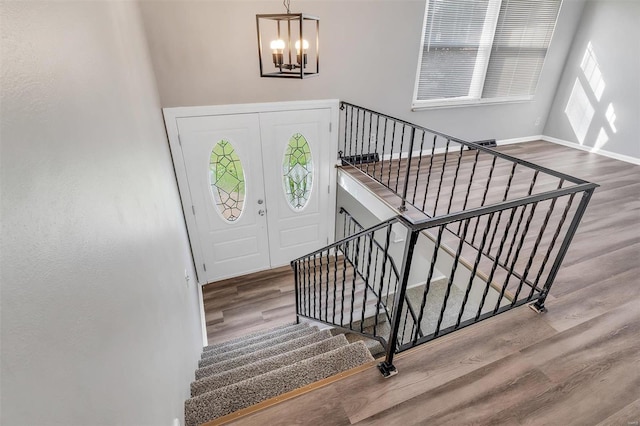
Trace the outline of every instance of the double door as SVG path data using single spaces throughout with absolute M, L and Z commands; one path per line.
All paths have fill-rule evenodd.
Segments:
M 322 109 L 182 117 L 176 120 L 188 192 L 189 205 L 184 205 L 185 213 L 194 215 L 187 223 L 200 284 L 288 264 L 293 259 L 327 244 L 332 233 L 334 196 L 330 183 L 332 171 L 330 132 L 331 108 Z

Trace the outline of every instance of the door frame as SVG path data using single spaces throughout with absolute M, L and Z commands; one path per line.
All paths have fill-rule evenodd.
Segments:
M 338 99 L 323 100 L 241 104 L 162 108 L 164 119 L 178 187 L 182 204 L 183 214 L 188 229 L 197 229 L 194 216 L 191 210 L 192 202 L 178 129 L 178 118 L 224 115 L 246 114 L 323 109 L 330 109 L 330 158 L 338 160 L 338 141 L 339 103 Z M 199 235 L 193 235 L 188 232 L 192 258 L 197 282 L 200 286 L 208 284 L 202 266 L 204 262 Z M 329 180 L 329 213 L 328 235 L 330 244 L 335 239 L 336 179 L 337 173 L 331 172 Z M 335 167 L 333 162 L 329 167 Z

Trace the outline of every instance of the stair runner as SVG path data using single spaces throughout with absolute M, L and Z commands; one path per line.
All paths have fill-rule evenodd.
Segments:
M 199 425 L 293 390 L 356 367 L 374 359 L 363 341 L 349 342 L 343 334 L 333 335 L 330 330 L 320 330 L 316 327 L 303 323 L 283 326 L 266 331 L 255 333 L 222 343 L 205 347 L 195 374 L 196 379 L 191 385 L 191 398 L 185 402 L 185 426 Z

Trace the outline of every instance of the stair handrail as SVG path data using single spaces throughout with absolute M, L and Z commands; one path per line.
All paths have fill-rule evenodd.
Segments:
M 343 165 L 350 165 L 382 184 L 401 198 L 401 204 L 396 210 L 405 211 L 407 202 L 425 214 L 423 218 L 410 218 L 401 214 L 366 229 L 342 207 L 339 213 L 345 213 L 362 230 L 290 262 L 295 271 L 297 315 L 301 315 L 298 300 L 298 264 L 306 259 L 314 258 L 314 289 L 315 285 L 315 257 L 333 249 L 335 257 L 339 248 L 369 235 L 372 240 L 368 243 L 386 252 L 392 225 L 399 223 L 408 230 L 400 270 L 390 255 L 388 259 L 396 279 L 395 297 L 391 319 L 391 329 L 386 345 L 385 360 L 377 366 L 386 378 L 398 373 L 393 362 L 394 354 L 526 303 L 538 312 L 545 312 L 545 301 L 592 195 L 599 185 L 491 149 L 478 143 L 469 142 L 396 118 L 342 101 L 339 109 L 346 110 L 344 117 L 345 151 L 349 140 L 348 152 L 339 151 Z M 453 263 L 435 332 L 427 336 L 423 336 L 421 320 L 444 229 L 459 237 Z M 437 229 L 438 236 L 432 249 L 430 265 L 418 318 L 406 294 L 412 262 L 419 234 L 428 229 Z M 474 266 L 469 269 L 469 282 L 454 326 L 446 327 L 442 322 L 451 288 L 464 244 L 476 250 Z M 465 306 L 481 257 L 486 256 L 493 264 L 487 279 L 481 302 L 474 317 L 463 320 Z M 471 169 L 462 206 L 451 208 L 465 148 L 476 150 L 465 158 L 471 158 Z M 529 248 L 528 260 L 523 270 L 516 271 L 515 266 L 539 203 L 544 203 L 538 210 L 544 218 L 538 228 L 534 228 L 535 243 Z M 472 206 L 479 199 L 477 190 L 468 204 L 480 153 L 488 155 L 490 166 L 488 176 L 481 181 L 485 184 L 480 204 Z M 424 150 L 425 137 L 427 133 L 434 135 L 430 154 L 425 154 L 429 162 L 422 208 L 415 204 Z M 508 272 L 495 302 L 490 302 L 488 310 L 483 310 L 488 289 L 498 264 Z M 431 215 L 425 209 L 435 155 L 441 163 L 440 174 L 435 173 L 437 192 Z M 452 189 L 445 195 L 446 213 L 438 210 L 442 185 L 446 171 L 454 168 Z M 492 186 L 492 177 L 498 159 L 507 161 L 508 179 L 504 187 L 500 181 Z M 389 151 L 385 146 L 388 129 L 386 120 L 383 127 L 379 127 L 381 118 L 392 122 L 391 139 L 396 137 L 396 125 L 400 124 L 400 149 L 396 152 L 393 139 Z M 354 261 L 341 251 L 359 277 L 381 302 L 381 297 L 358 268 L 358 249 Z M 501 215 L 509 211 L 507 224 L 501 226 L 497 254 L 490 255 Z M 545 244 L 546 254 L 540 249 L 540 258 L 544 257 L 537 273 L 531 267 L 544 235 L 548 235 Z M 511 277 L 519 280 L 515 296 L 504 303 L 503 298 Z M 387 245 L 386 250 L 373 237 L 376 231 L 387 228 Z M 446 140 L 444 155 L 435 152 L 437 137 Z M 524 175 L 528 185 L 519 185 L 512 191 L 512 181 Z M 365 152 L 365 134 L 369 137 L 367 149 L 372 146 L 372 134 L 375 141 L 375 153 Z M 471 241 L 467 241 L 467 231 L 473 218 L 476 226 Z M 411 341 L 405 343 L 407 322 L 410 317 L 413 324 L 410 333 Z M 502 250 L 508 237 L 511 241 L 505 260 L 501 258 Z M 485 219 L 478 244 L 474 244 L 481 218 Z M 415 174 L 413 197 L 409 197 L 408 191 L 410 180 Z M 454 155 L 455 164 L 446 170 L 448 154 Z M 490 228 L 493 233 L 487 251 L 483 251 Z M 460 145 L 460 152 L 448 151 L 452 142 Z M 378 150 L 379 129 L 383 133 L 382 151 Z M 354 110 L 356 110 L 354 149 L 352 145 Z M 553 210 L 559 199 L 564 200 L 564 207 Z M 526 167 L 525 173 L 515 173 L 518 166 Z M 552 214 L 555 222 L 545 234 Z M 572 202 L 581 194 L 577 207 Z M 347 123 L 349 107 L 351 111 L 351 122 Z M 420 149 L 414 152 L 414 146 L 419 141 Z M 542 182 L 542 188 L 536 187 L 539 177 Z M 408 149 L 403 150 L 408 133 Z M 555 189 L 547 190 L 548 185 L 556 185 Z M 491 229 L 493 216 L 498 219 Z M 417 172 L 411 168 L 415 159 Z M 492 196 L 486 197 L 490 189 L 494 191 Z M 531 288 L 520 293 L 524 285 Z M 536 279 L 527 280 L 528 273 Z M 368 133 L 366 129 L 367 117 L 368 113 Z M 514 232 L 511 226 L 517 222 Z M 420 139 L 416 133 L 423 132 Z

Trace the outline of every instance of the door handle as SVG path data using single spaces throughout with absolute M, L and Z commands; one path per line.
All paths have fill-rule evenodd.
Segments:
M 257 213 L 261 216 L 264 216 L 266 212 L 264 211 L 266 210 L 261 209 L 257 211 L 259 212 Z

